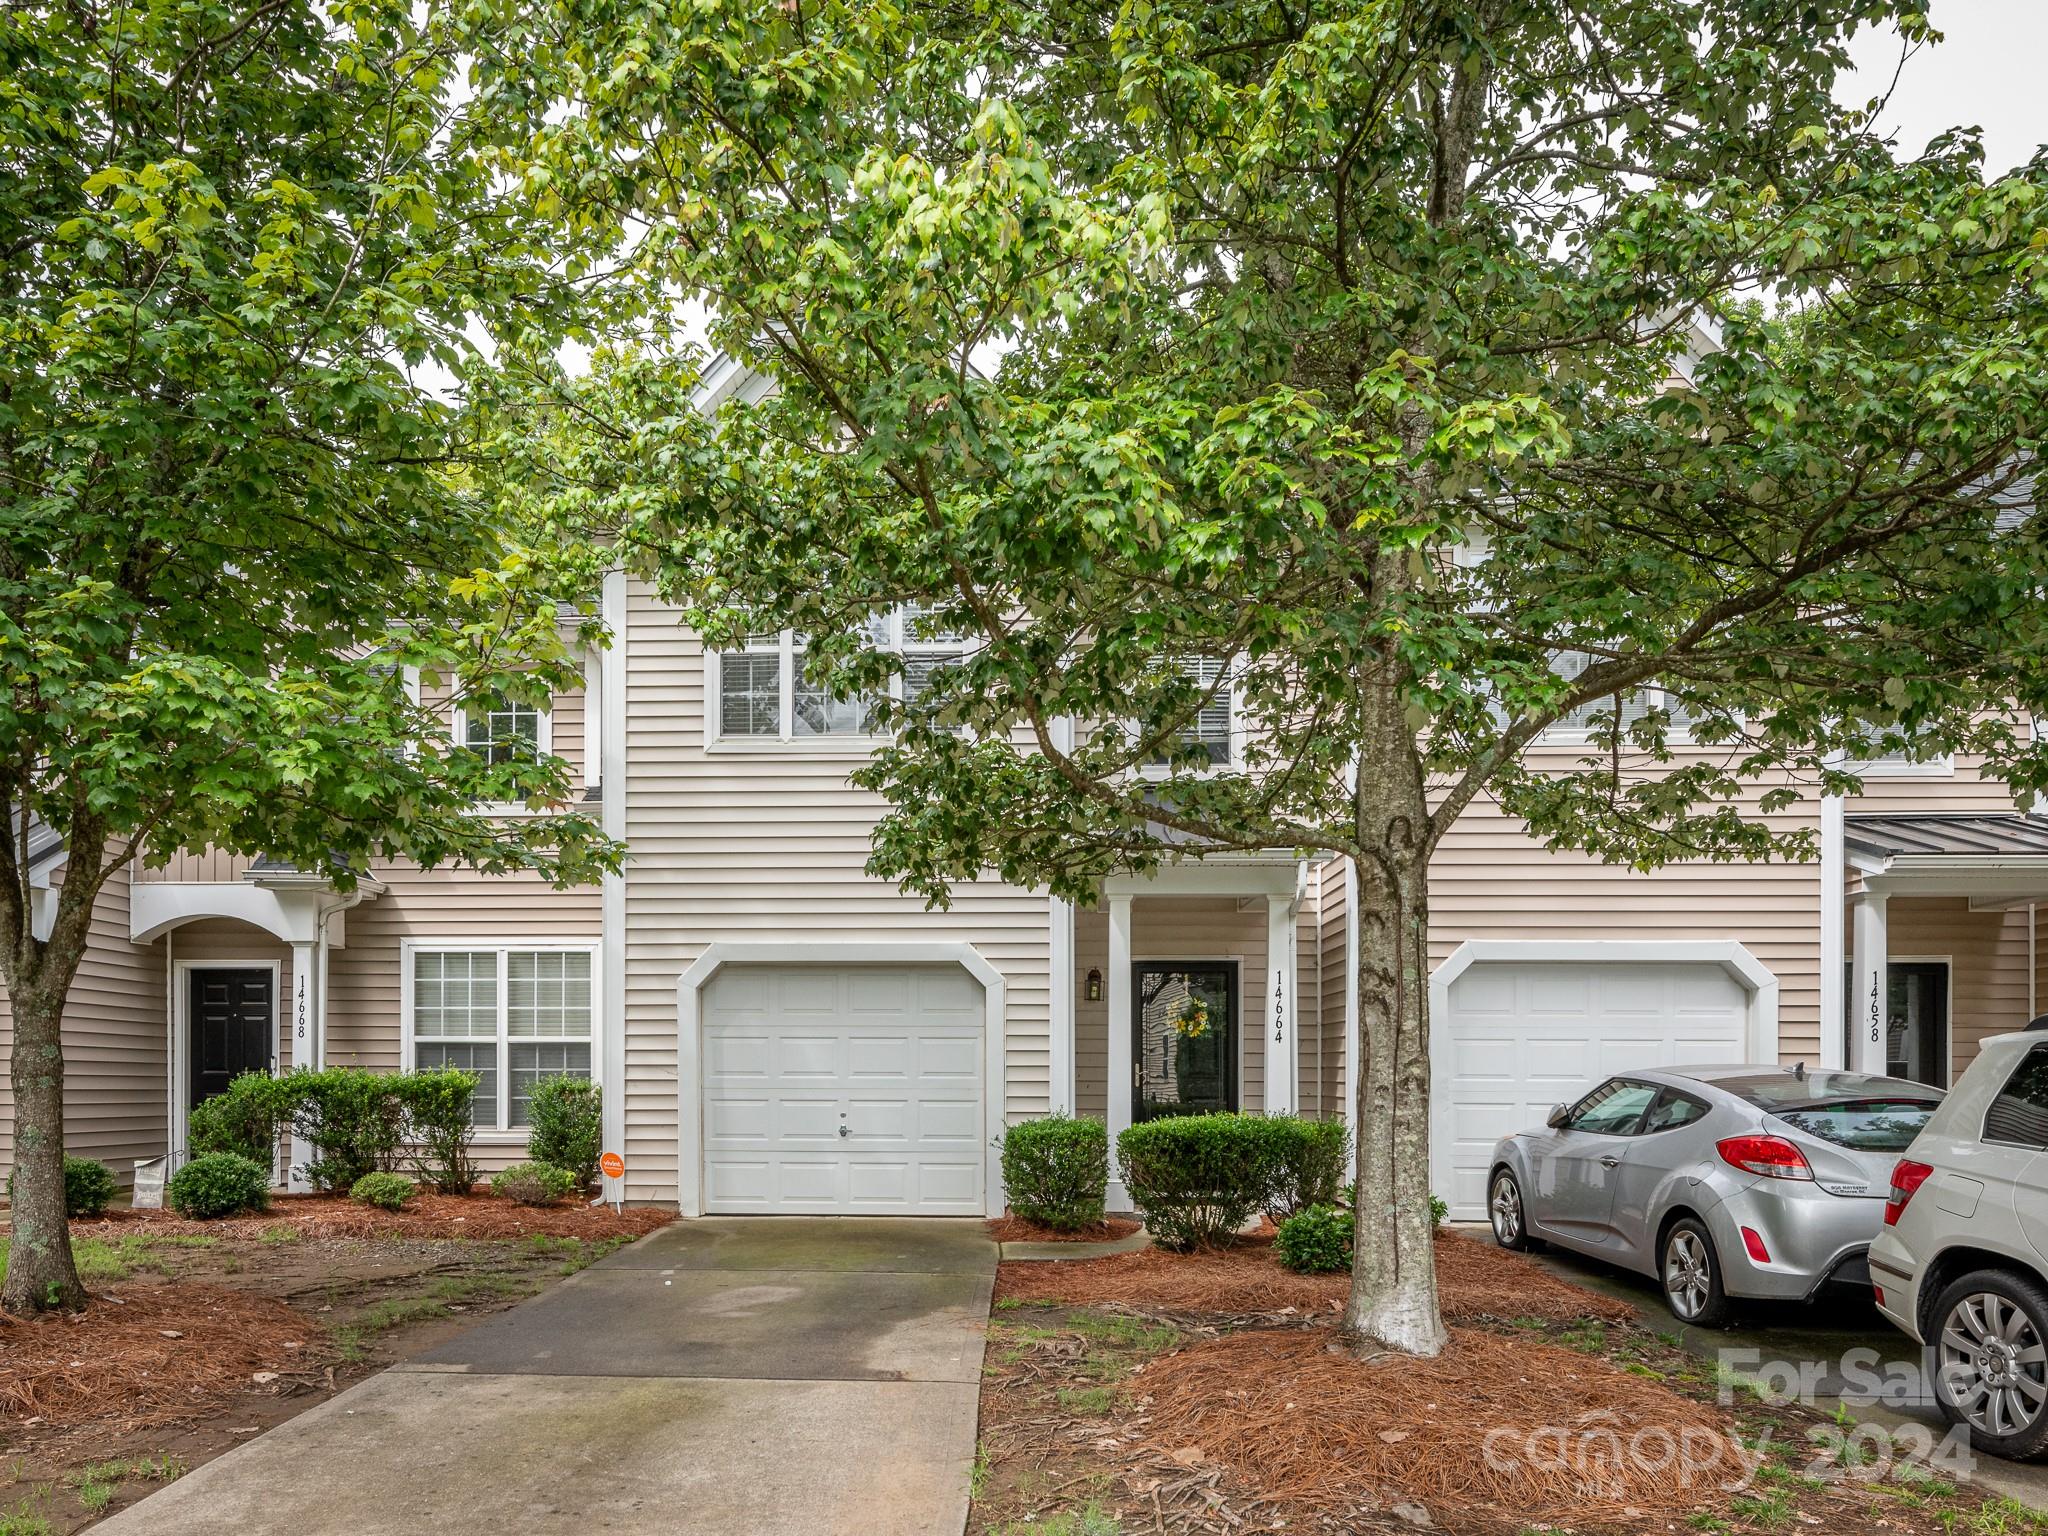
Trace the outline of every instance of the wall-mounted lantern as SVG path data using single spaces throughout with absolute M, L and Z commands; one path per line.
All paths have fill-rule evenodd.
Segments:
M 1096 968 L 1091 968 L 1086 977 L 1086 999 L 1091 1002 L 1101 1001 L 1103 996 L 1103 979 L 1101 971 Z

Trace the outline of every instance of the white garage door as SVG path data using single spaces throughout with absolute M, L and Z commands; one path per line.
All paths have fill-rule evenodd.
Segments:
M 984 996 L 982 986 L 957 965 L 733 965 L 720 969 L 702 995 L 705 1210 L 711 1213 L 979 1215 L 983 1212 L 983 1110 Z
M 1494 1144 L 1504 1135 L 1542 1125 L 1552 1105 L 1573 1100 L 1599 1080 L 1627 1070 L 1748 1060 L 1749 990 L 1720 964 L 1697 962 L 1568 962 L 1479 961 L 1457 976 L 1449 990 L 1449 1017 L 1439 1022 L 1446 1035 L 1448 1071 L 1438 1070 L 1433 1184 L 1451 1205 L 1453 1219 L 1476 1220 L 1485 1217 L 1485 1185 Z

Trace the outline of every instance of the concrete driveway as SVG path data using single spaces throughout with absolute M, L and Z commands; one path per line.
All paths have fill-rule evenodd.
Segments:
M 1646 1327 L 1679 1339 L 1689 1351 L 1782 1393 L 1803 1379 L 1815 1405 L 1828 1413 L 1844 1407 L 1856 1421 L 1895 1430 L 1910 1424 L 1926 1426 L 1937 1444 L 1950 1428 L 1927 1391 L 1918 1346 L 1879 1314 L 1867 1295 L 1845 1286 L 1832 1289 L 1811 1304 L 1745 1302 L 1732 1329 L 1709 1330 L 1683 1325 L 1666 1308 L 1656 1280 L 1553 1248 L 1537 1256 L 1542 1264 L 1575 1284 L 1629 1301 Z M 2048 1512 L 2048 1463 L 2017 1463 L 1973 1455 L 1967 1477 L 1987 1492 Z M 1492 1242 L 1490 1230 L 1474 1226 L 1463 1233 L 1476 1241 Z
M 743 1218 L 677 1223 L 425 1355 L 371 1378 L 144 1500 L 99 1528 L 110 1536 L 215 1536 L 224 1529 L 326 1536 L 426 1533 L 714 1532 L 724 1536 L 795 1536 L 848 1530 L 883 1536 L 958 1536 L 964 1525 L 976 1436 L 978 1389 L 997 1250 L 979 1221 Z

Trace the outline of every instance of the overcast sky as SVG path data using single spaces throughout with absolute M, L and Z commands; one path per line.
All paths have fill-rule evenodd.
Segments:
M 1946 41 L 1910 57 L 1879 127 L 1896 135 L 1900 149 L 1910 156 L 1947 127 L 1972 124 L 1983 128 L 1987 170 L 1992 176 L 2026 161 L 2048 137 L 2048 88 L 2044 88 L 2043 66 L 2048 60 L 2048 0 L 1932 0 L 1926 11 Z M 1898 65 L 1900 43 L 1896 33 L 1867 29 L 1852 46 L 1859 72 L 1837 90 L 1843 101 L 1857 105 L 1885 89 Z

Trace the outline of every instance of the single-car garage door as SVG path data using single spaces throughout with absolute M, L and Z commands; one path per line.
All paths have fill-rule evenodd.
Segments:
M 957 965 L 795 965 L 731 964 L 711 978 L 702 998 L 705 1204 L 706 1213 L 977 1215 L 983 1213 L 985 998 L 980 984 Z
M 1542 1125 L 1552 1105 L 1572 1101 L 1599 1080 L 1632 1069 L 1748 1060 L 1750 993 L 1745 984 L 1720 963 L 1687 961 L 1482 961 L 1474 962 L 1450 983 L 1448 1017 L 1437 1022 L 1446 1040 L 1436 1084 L 1434 1183 L 1450 1204 L 1453 1219 L 1483 1220 L 1485 1184 L 1495 1143 L 1504 1135 Z

